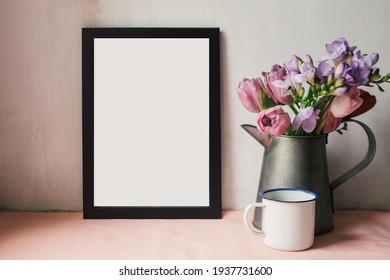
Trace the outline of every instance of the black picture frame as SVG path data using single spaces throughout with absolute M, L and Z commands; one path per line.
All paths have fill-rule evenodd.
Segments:
M 220 53 L 219 28 L 82 28 L 82 115 L 83 181 L 83 219 L 220 219 L 222 214 L 221 195 L 221 136 L 220 113 Z M 123 129 L 128 126 L 126 119 L 110 116 L 114 114 L 101 113 L 106 111 L 105 103 L 111 104 L 110 96 L 133 96 L 137 93 L 114 94 L 109 90 L 101 90 L 101 83 L 109 84 L 101 73 L 108 73 L 111 78 L 111 71 L 119 71 L 112 78 L 122 74 L 121 67 L 104 67 L 96 62 L 100 56 L 105 56 L 105 51 L 99 51 L 100 45 L 109 44 L 130 44 L 139 40 L 153 49 L 153 42 L 188 42 L 190 49 L 193 42 L 204 46 L 206 51 L 200 52 L 200 60 L 207 61 L 208 73 L 202 71 L 196 72 L 208 82 L 203 92 L 198 95 L 208 99 L 203 111 L 195 112 L 203 115 L 203 122 L 199 126 L 199 130 L 207 133 L 197 133 L 192 137 L 185 138 L 186 140 L 195 138 L 192 143 L 176 143 L 179 147 L 186 146 L 180 153 L 186 153 L 187 149 L 197 149 L 197 142 L 208 143 L 208 150 L 200 149 L 191 155 L 202 154 L 198 164 L 200 171 L 195 168 L 189 172 L 185 165 L 193 162 L 191 157 L 186 161 L 175 165 L 174 169 L 181 169 L 191 176 L 183 176 L 186 180 L 176 186 L 177 190 L 197 178 L 204 177 L 206 183 L 200 187 L 203 191 L 199 204 L 190 202 L 185 205 L 181 204 L 184 196 L 178 198 L 178 202 L 160 203 L 155 201 L 150 205 L 146 198 L 147 203 L 141 205 L 131 202 L 115 202 L 116 197 L 120 200 L 124 195 L 120 192 L 113 193 L 113 203 L 104 200 L 109 191 L 116 186 L 103 183 L 111 176 L 104 174 L 107 167 L 113 175 L 117 174 L 126 179 L 133 174 L 145 172 L 129 169 L 124 173 L 116 173 L 118 168 L 126 170 L 127 165 L 113 159 L 109 164 L 101 154 L 109 154 L 106 149 L 114 148 L 118 152 L 118 137 L 105 139 L 104 125 L 98 124 L 104 120 L 112 118 L 115 126 Z M 176 106 L 189 106 L 197 96 L 188 96 L 184 94 L 181 103 L 170 107 L 165 112 L 174 110 Z M 127 192 L 134 187 L 137 191 L 146 187 L 128 185 L 124 184 Z M 168 178 L 176 177 L 182 171 L 176 170 Z M 165 182 L 157 188 L 163 188 L 170 184 Z M 102 142 L 99 138 L 104 138 L 105 145 L 98 144 Z M 192 77 L 193 83 L 197 83 L 197 77 Z M 144 191 L 153 197 L 153 191 Z M 153 170 L 149 170 L 150 177 L 154 176 Z M 113 46 L 112 55 L 118 50 Z M 118 104 L 125 103 L 120 100 L 115 100 Z M 140 115 L 139 123 L 144 119 Z M 116 83 L 112 82 L 114 87 L 118 87 Z M 122 110 L 126 115 L 128 110 Z M 143 141 L 141 136 L 137 141 Z M 201 168 L 204 164 L 208 168 Z M 148 57 L 145 53 L 139 54 Z M 189 65 L 188 69 L 195 68 Z M 204 120 L 207 115 L 207 124 Z M 134 160 L 135 167 L 138 162 Z M 111 59 L 106 60 L 111 64 Z M 177 116 L 182 120 L 183 116 Z M 168 106 L 173 104 L 163 104 Z

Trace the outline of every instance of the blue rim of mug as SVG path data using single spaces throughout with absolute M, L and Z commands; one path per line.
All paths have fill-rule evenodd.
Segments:
M 268 189 L 260 192 L 259 196 L 260 195 L 262 199 L 264 199 L 281 202 L 296 203 L 300 203 L 313 201 L 317 200 L 318 196 L 318 194 L 312 191 L 304 189 L 296 188 L 274 188 L 272 189 Z M 314 198 L 306 200 L 288 201 L 281 200 L 269 198 L 265 198 L 264 196 L 265 194 L 270 192 L 274 192 L 275 191 L 299 191 L 307 193 L 314 196 Z

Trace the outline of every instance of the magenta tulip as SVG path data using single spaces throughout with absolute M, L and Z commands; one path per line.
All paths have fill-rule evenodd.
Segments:
M 278 105 L 265 110 L 260 112 L 257 118 L 257 127 L 259 131 L 265 134 L 277 136 L 284 134 L 287 130 L 290 125 L 291 120 L 288 114 L 282 110 L 282 105 Z
M 346 94 L 342 95 L 336 96 L 331 105 L 331 111 L 334 116 L 338 118 L 342 118 L 350 114 L 356 110 L 362 105 L 363 101 L 363 100 L 360 96 L 360 92 L 358 88 L 352 87 Z
M 252 79 L 250 80 L 245 78 L 239 82 L 239 85 L 237 89 L 237 94 L 243 106 L 248 110 L 252 112 L 257 113 L 261 111 L 260 92 L 260 87 L 262 86 L 261 82 L 262 83 L 260 79 Z

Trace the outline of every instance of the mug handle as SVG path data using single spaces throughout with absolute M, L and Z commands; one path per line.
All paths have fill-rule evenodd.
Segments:
M 366 133 L 368 138 L 368 149 L 365 156 L 362 161 L 335 180 L 329 184 L 331 192 L 337 187 L 358 173 L 370 164 L 370 163 L 374 157 L 376 150 L 376 140 L 374 135 L 371 129 L 365 124 L 357 120 L 351 119 L 347 119 L 349 120 L 343 120 L 343 122 L 353 122 L 361 126 Z
M 253 223 L 248 222 L 248 215 L 251 208 L 258 207 L 264 207 L 266 206 L 265 203 L 261 202 L 256 202 L 250 204 L 246 207 L 243 215 L 243 219 L 245 227 L 250 231 L 251 231 L 256 234 L 263 235 L 263 236 L 265 235 L 263 231 L 256 228 L 251 224 Z

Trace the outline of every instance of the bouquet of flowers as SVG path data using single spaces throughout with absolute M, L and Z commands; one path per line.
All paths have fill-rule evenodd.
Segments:
M 276 136 L 283 135 L 301 135 L 305 136 L 325 134 L 336 131 L 342 134 L 342 130 L 347 130 L 346 122 L 340 130 L 339 127 L 343 119 L 350 118 L 361 114 L 371 109 L 376 103 L 376 97 L 358 87 L 364 86 L 371 87 L 375 84 L 380 91 L 384 91 L 380 84 L 386 82 L 390 82 L 390 73 L 384 76 L 379 75 L 380 69 L 374 66 L 378 61 L 379 57 L 378 53 L 364 54 L 354 46 L 350 47 L 345 37 L 326 44 L 327 55 L 319 61 L 318 65 L 314 66 L 312 58 L 308 54 L 302 59 L 294 54 L 292 59 L 282 65 L 273 65 L 270 72 L 262 72 L 263 78 L 242 79 L 237 89 L 237 94 L 243 106 L 251 112 L 258 113 L 257 120 L 257 128 L 262 133 Z M 290 114 L 284 110 L 290 107 Z

